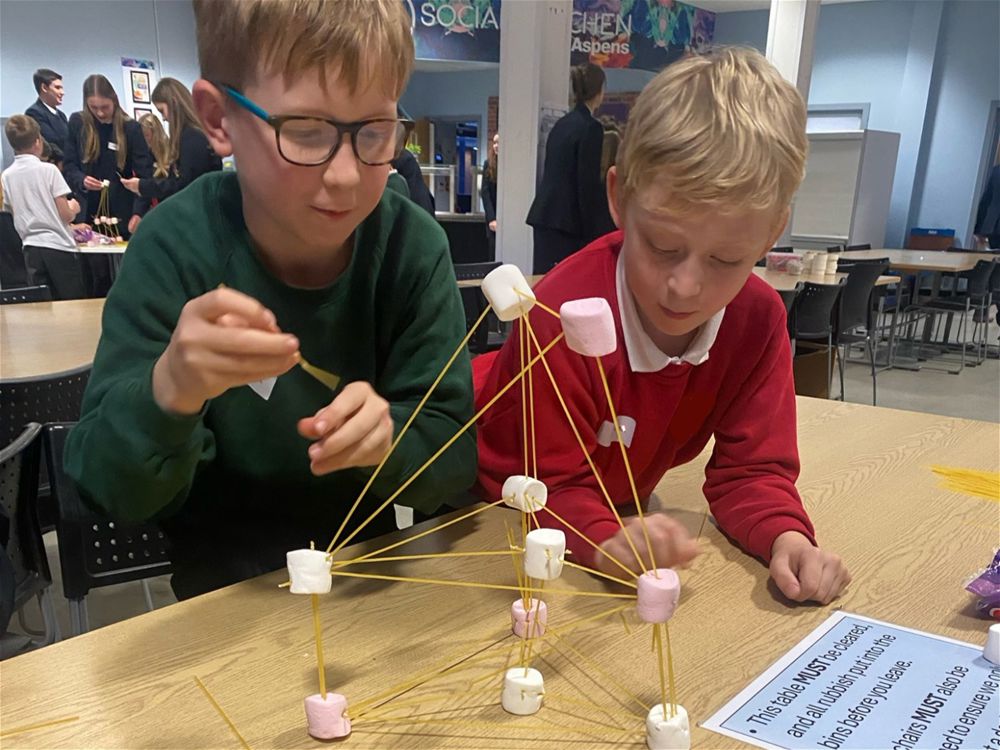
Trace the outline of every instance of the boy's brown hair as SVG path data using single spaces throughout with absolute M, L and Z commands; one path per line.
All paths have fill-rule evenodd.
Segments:
M 40 129 L 38 123 L 30 116 L 18 114 L 8 118 L 5 128 L 5 135 L 13 150 L 18 154 L 30 151 L 40 136 Z
M 670 206 L 661 209 L 675 214 L 709 206 L 723 212 L 747 210 L 785 210 L 804 176 L 808 142 L 806 134 L 806 105 L 796 88 L 784 79 L 767 59 L 753 48 L 720 47 L 704 55 L 693 55 L 668 66 L 644 88 L 631 112 L 624 141 L 618 154 L 617 171 L 624 201 L 654 184 L 670 191 Z
M 259 74 L 283 74 L 287 85 L 296 76 L 307 70 L 318 70 L 321 84 L 325 86 L 326 74 L 335 68 L 352 93 L 369 81 L 378 82 L 386 94 L 397 100 L 405 88 L 413 65 L 414 51 L 409 16 L 401 0 L 194 0 L 199 58 L 202 78 L 241 90 Z

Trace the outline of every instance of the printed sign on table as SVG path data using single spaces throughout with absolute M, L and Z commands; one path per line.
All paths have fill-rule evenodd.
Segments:
M 848 750 L 915 750 L 929 748 L 936 750 L 1000 749 L 1000 667 L 985 660 L 981 647 L 863 617 L 837 612 L 702 725 L 706 728 L 762 748 Z

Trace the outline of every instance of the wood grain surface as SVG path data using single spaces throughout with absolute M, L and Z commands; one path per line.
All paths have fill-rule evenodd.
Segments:
M 101 333 L 101 320 L 105 299 L 91 299 L 0 305 L 0 378 L 6 379 L 45 376 L 83 366 L 93 361 Z

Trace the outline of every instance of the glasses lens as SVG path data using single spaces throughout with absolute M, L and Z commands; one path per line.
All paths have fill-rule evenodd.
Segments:
M 305 165 L 319 164 L 325 162 L 338 143 L 339 135 L 337 129 L 329 123 L 318 119 L 304 118 L 284 121 L 281 125 L 279 136 L 279 144 L 282 155 L 290 161 Z
M 358 155 L 362 161 L 370 165 L 385 164 L 393 160 L 399 153 L 402 147 L 405 134 L 405 128 L 403 124 L 397 121 L 385 120 L 368 122 L 357 131 L 356 140 L 356 147 Z

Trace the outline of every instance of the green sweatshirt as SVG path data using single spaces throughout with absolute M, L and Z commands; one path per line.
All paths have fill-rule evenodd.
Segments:
M 348 269 L 330 287 L 309 291 L 286 286 L 267 271 L 249 243 L 236 174 L 215 173 L 204 176 L 151 212 L 140 225 L 105 306 L 102 333 L 80 420 L 69 436 L 65 465 L 87 501 L 120 520 L 157 520 L 170 537 L 175 591 L 183 598 L 283 566 L 285 551 L 315 543 L 325 548 L 372 471 L 352 468 L 316 478 L 309 470 L 308 441 L 297 434 L 296 422 L 328 404 L 335 394 L 297 366 L 279 378 L 267 402 L 247 386 L 234 388 L 209 402 L 201 414 L 183 418 L 163 413 L 152 398 L 152 367 L 167 346 L 184 303 L 223 284 L 255 298 L 273 311 L 282 330 L 297 335 L 304 358 L 347 381 L 367 381 L 389 402 L 397 433 L 464 336 L 464 315 L 444 232 L 421 208 L 389 189 L 355 233 L 354 251 Z M 363 520 L 472 417 L 470 359 L 464 352 L 449 370 L 381 472 L 354 519 Z M 427 513 L 472 484 L 476 474 L 476 441 L 470 429 L 396 500 Z M 363 534 L 393 530 L 391 506 Z

